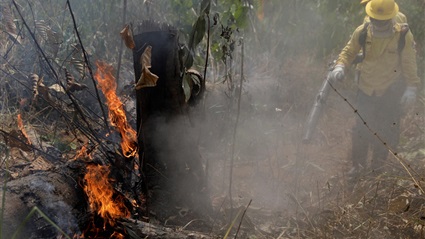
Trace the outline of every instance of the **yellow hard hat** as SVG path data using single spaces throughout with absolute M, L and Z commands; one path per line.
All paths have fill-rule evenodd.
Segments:
M 371 0 L 361 0 L 360 4 L 364 4 L 369 2 Z
M 394 0 L 372 0 L 367 3 L 367 4 L 365 8 L 367 15 L 372 18 L 379 20 L 388 20 L 392 18 L 398 13 L 399 9 L 398 5 L 396 4 Z

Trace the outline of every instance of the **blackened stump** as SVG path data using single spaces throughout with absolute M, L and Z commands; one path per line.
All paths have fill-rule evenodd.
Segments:
M 139 152 L 144 178 L 143 183 L 148 195 L 147 202 L 149 210 L 160 220 L 165 221 L 171 216 L 179 215 L 177 208 L 187 208 L 197 215 L 205 213 L 210 207 L 209 197 L 206 191 L 206 180 L 195 138 L 191 138 L 188 134 L 190 127 L 186 114 L 188 110 L 182 86 L 182 58 L 179 54 L 180 47 L 177 31 L 168 26 L 147 21 L 142 23 L 138 28 L 134 37 L 135 47 L 133 51 L 133 58 L 136 84 L 142 74 L 142 64 L 140 59 L 147 46 L 152 47 L 150 71 L 159 77 L 156 86 L 143 88 L 136 90 L 137 104 L 137 121 Z M 185 223 L 192 218 L 180 218 L 179 223 Z

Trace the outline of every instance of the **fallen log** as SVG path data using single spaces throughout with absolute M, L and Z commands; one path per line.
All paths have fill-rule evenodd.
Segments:
M 39 213 L 34 213 L 29 219 L 28 214 L 36 207 L 61 229 L 65 234 L 71 238 L 79 238 L 82 236 L 88 238 L 96 238 L 84 231 L 93 219 L 93 214 L 90 210 L 87 204 L 87 198 L 83 190 L 81 180 L 84 174 L 86 165 L 85 161 L 69 161 L 66 165 L 47 171 L 41 171 L 22 177 L 7 182 L 4 189 L 0 191 L 1 195 L 5 192 L 2 203 L 4 205 L 1 223 L 2 229 L 1 234 L 2 238 L 10 238 L 15 235 L 20 239 L 29 239 L 33 238 L 42 239 L 65 238 L 58 229 Z M 195 238 L 193 239 L 201 238 L 205 239 L 212 238 L 199 232 L 183 230 L 185 228 L 178 229 L 170 227 L 166 227 L 133 219 L 123 219 L 118 220 L 111 232 L 120 231 L 125 233 L 127 238 L 137 239 L 138 238 Z
M 77 180 L 80 178 L 79 171 L 83 172 L 81 163 L 75 162 L 63 167 L 57 168 L 53 170 L 39 172 L 7 182 L 1 191 L 2 198 L 1 201 L 3 217 L 1 219 L 2 232 L 1 233 L 2 238 L 11 238 L 12 235 L 17 235 L 17 238 L 55 238 L 60 234 L 56 228 L 38 213 L 36 213 L 29 219 L 28 215 L 34 207 L 38 208 L 52 221 L 68 235 L 71 236 L 80 232 L 79 226 L 84 224 L 87 217 L 86 205 L 84 193 Z

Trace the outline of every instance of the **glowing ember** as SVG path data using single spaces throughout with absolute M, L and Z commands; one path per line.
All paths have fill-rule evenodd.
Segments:
M 84 190 L 88 198 L 91 209 L 99 215 L 105 220 L 105 226 L 107 222 L 109 225 L 113 226 L 116 219 L 125 217 L 126 218 L 130 217 L 130 213 L 126 207 L 123 198 L 118 196 L 114 198 L 114 190 L 109 180 L 109 167 L 100 165 L 87 165 L 87 171 L 84 177 L 85 183 Z
M 20 130 L 28 142 L 28 144 L 32 145 L 31 144 L 31 140 L 30 142 L 29 137 L 25 129 L 21 116 L 21 114 L 18 114 L 17 117 L 17 122 L 19 130 Z
M 123 154 L 127 158 L 135 156 L 137 151 L 136 137 L 136 131 L 128 124 L 125 112 L 123 108 L 122 104 L 120 100 L 116 94 L 116 89 L 117 87 L 115 79 L 113 75 L 113 70 L 112 66 L 107 64 L 103 62 L 97 61 L 96 65 L 98 69 L 97 70 L 94 77 L 99 84 L 99 87 L 102 91 L 106 98 L 109 111 L 109 118 L 112 125 L 116 127 L 119 131 L 121 136 L 121 146 Z
M 76 160 L 82 158 L 88 158 L 89 156 L 88 152 L 86 151 L 88 151 L 86 145 L 83 145 L 82 147 L 74 157 L 73 159 Z
M 123 234 L 122 236 L 122 234 L 118 232 L 114 232 L 111 236 L 110 238 L 123 239 L 125 238 Z

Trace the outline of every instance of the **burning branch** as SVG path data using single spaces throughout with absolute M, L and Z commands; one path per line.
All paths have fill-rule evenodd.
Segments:
M 29 145 L 31 145 L 32 144 L 28 135 L 24 126 L 21 116 L 21 114 L 18 114 L 17 117 L 17 122 L 19 130 L 21 131 L 23 135 L 26 139 L 27 140 Z
M 84 160 L 92 160 L 92 155 L 91 155 L 87 146 L 87 142 L 86 145 L 85 143 L 73 158 L 73 160 L 81 159 Z
M 124 156 L 128 158 L 136 156 L 137 150 L 137 140 L 136 131 L 128 124 L 125 112 L 122 105 L 121 101 L 116 94 L 116 90 L 117 86 L 116 83 L 115 78 L 112 73 L 113 69 L 111 65 L 110 65 L 100 61 L 96 62 L 97 70 L 94 77 L 97 81 L 99 83 L 99 87 L 102 91 L 106 98 L 109 111 L 109 118 L 112 125 L 116 127 L 119 131 L 121 136 L 121 145 L 122 151 Z

